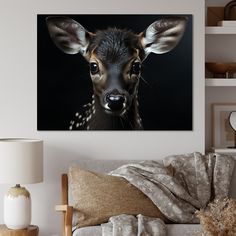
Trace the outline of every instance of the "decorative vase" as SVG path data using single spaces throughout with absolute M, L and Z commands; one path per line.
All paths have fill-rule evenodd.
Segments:
M 30 225 L 31 221 L 31 201 L 30 194 L 25 188 L 20 186 L 21 185 L 17 185 L 14 187 L 10 188 L 4 198 L 4 222 L 6 226 L 10 229 L 22 229 L 26 228 Z

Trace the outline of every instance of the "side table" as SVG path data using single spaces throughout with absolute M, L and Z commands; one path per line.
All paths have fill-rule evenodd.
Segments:
M 28 229 L 13 230 L 9 229 L 4 225 L 0 225 L 0 236 L 38 236 L 39 229 L 38 226 L 36 226 L 32 225 L 27 228 Z

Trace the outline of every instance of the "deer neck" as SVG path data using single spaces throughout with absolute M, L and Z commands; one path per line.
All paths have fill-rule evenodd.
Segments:
M 99 99 L 95 94 L 92 99 L 90 115 L 88 116 L 87 127 L 88 130 L 135 130 L 142 129 L 142 125 L 141 120 L 139 114 L 137 97 L 134 98 L 129 110 L 122 116 L 115 116 L 108 114 L 104 111 L 104 109 L 100 104 Z

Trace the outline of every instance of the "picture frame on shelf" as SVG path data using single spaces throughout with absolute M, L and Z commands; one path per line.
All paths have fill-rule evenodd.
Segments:
M 236 103 L 216 103 L 212 104 L 212 146 L 215 148 L 229 148 L 234 147 L 234 140 L 235 134 L 234 136 L 234 131 L 230 125 L 229 120 L 229 116 L 232 111 L 236 111 Z

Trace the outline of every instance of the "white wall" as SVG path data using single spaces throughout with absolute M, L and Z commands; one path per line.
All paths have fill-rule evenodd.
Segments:
M 70 160 L 82 158 L 99 159 L 157 159 L 169 154 L 191 152 L 197 150 L 203 152 L 205 143 L 204 136 L 204 94 L 204 1 L 188 0 L 150 0 L 146 1 L 108 0 L 93 1 L 71 0 L 19 0 L 0 0 L 0 137 L 27 137 L 40 138 L 45 141 L 45 179 L 43 184 L 27 186 L 32 193 L 33 205 L 33 223 L 40 226 L 40 235 L 49 236 L 60 232 L 59 217 L 53 210 L 53 206 L 60 201 L 59 182 L 60 174 L 65 171 Z M 36 14 L 53 14 L 105 13 L 144 13 L 161 14 L 166 13 L 193 14 L 193 29 L 194 41 L 193 53 L 194 71 L 193 69 L 194 87 L 193 92 L 194 98 L 193 111 L 194 117 L 193 122 L 195 130 L 187 132 L 40 132 L 36 131 L 37 99 L 36 89 L 37 81 L 37 67 Z M 0 203 L 8 186 L 0 185 Z M 0 209 L 0 221 L 2 224 L 2 203 Z

